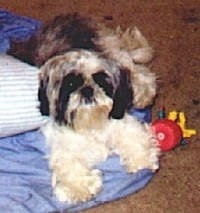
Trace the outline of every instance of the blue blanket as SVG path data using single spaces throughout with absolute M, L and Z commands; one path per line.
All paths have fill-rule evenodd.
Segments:
M 45 145 L 43 136 L 39 130 L 29 132 L 15 136 L 0 139 L 0 208 L 3 213 L 45 213 L 57 210 L 61 212 L 65 209 L 69 212 L 77 212 L 77 211 L 95 206 L 105 202 L 112 201 L 133 193 L 144 187 L 152 177 L 152 172 L 148 170 L 142 170 L 135 174 L 127 174 L 124 169 L 120 164 L 119 159 L 116 155 L 111 157 L 96 167 L 104 173 L 103 189 L 95 198 L 88 202 L 82 203 L 78 205 L 71 205 L 59 202 L 53 195 L 51 184 L 51 175 L 45 155 L 48 154 L 48 150 Z
M 32 131 L 10 137 L 2 138 L 0 140 L 0 211 L 6 213 L 44 213 L 56 211 L 61 212 L 65 210 L 68 212 L 75 212 L 95 206 L 105 202 L 112 201 L 136 192 L 144 187 L 154 175 L 149 169 L 142 170 L 134 174 L 128 174 L 120 164 L 118 156 L 109 157 L 106 161 L 98 165 L 97 168 L 103 172 L 103 190 L 95 197 L 91 200 L 77 205 L 71 205 L 59 202 L 53 194 L 51 184 L 51 172 L 48 167 L 48 163 L 45 157 L 49 151 L 45 145 L 43 134 L 38 130 Z M 37 21 L 29 18 L 17 16 L 4 10 L 0 10 L 0 51 L 4 52 L 9 48 L 10 40 L 18 40 L 25 39 L 36 31 L 41 24 Z M 150 109 L 146 109 L 144 110 L 132 110 L 131 113 L 139 119 L 146 121 L 150 121 Z
M 5 52 L 9 49 L 10 45 L 10 41 L 22 41 L 27 39 L 32 35 L 41 27 L 41 23 L 38 21 L 34 19 L 28 18 L 29 17 L 18 16 L 3 9 L 0 9 L 0 52 Z

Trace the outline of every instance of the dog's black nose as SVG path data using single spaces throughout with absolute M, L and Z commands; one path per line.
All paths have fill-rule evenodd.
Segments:
M 89 86 L 86 86 L 82 88 L 81 91 L 82 96 L 88 99 L 90 99 L 93 95 L 93 88 Z

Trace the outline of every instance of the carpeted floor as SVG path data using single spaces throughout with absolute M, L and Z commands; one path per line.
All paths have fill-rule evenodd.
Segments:
M 61 13 L 76 12 L 93 16 L 98 17 L 106 22 L 111 26 L 121 25 L 123 27 L 133 26 L 135 25 L 142 31 L 156 51 L 156 56 L 151 66 L 153 71 L 157 73 L 158 77 L 159 87 L 158 95 L 153 110 L 153 119 L 156 119 L 156 113 L 163 104 L 167 112 L 172 110 L 185 111 L 187 119 L 187 126 L 190 128 L 200 129 L 200 31 L 200 2 L 197 0 L 179 0 L 175 1 L 149 0 L 84 0 L 80 1 L 76 0 L 59 0 L 55 1 L 47 0 L 8 0 L 10 1 L 0 0 L 0 7 L 24 15 L 36 18 L 45 21 L 52 17 Z M 164 154 L 161 158 L 160 163 L 160 169 L 150 183 L 142 190 L 137 193 L 115 202 L 109 203 L 84 212 L 91 213 L 95 212 L 102 213 L 196 213 L 200 213 L 200 136 L 199 133 L 187 140 L 187 145 L 178 147 L 174 150 Z

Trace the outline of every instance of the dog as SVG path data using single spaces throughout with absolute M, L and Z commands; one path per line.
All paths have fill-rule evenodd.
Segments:
M 102 188 L 102 172 L 96 169 L 97 164 L 106 160 L 109 156 L 114 154 L 119 155 L 121 163 L 129 174 L 147 168 L 155 171 L 158 167 L 158 158 L 160 152 L 156 138 L 149 124 L 139 121 L 128 113 L 132 107 L 141 108 L 151 105 L 156 94 L 156 76 L 150 71 L 146 65 L 153 57 L 153 51 L 144 37 L 137 28 L 129 28 L 123 31 L 121 28 L 111 29 L 90 19 L 75 14 L 57 17 L 40 31 L 36 38 L 31 38 L 33 48 L 28 61 L 40 68 L 40 84 L 38 93 L 41 113 L 50 117 L 50 121 L 42 128 L 47 144 L 50 148 L 49 165 L 52 171 L 52 183 L 55 193 L 59 200 L 71 203 L 86 202 L 99 193 Z M 30 41 L 25 47 L 30 51 Z

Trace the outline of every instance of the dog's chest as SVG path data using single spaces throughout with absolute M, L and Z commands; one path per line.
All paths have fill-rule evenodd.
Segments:
M 106 106 L 98 106 L 94 107 L 86 107 L 78 108 L 75 113 L 76 113 L 75 117 L 73 120 L 73 128 L 78 132 L 93 132 L 91 131 L 101 132 L 103 131 L 108 122 L 109 110 Z

